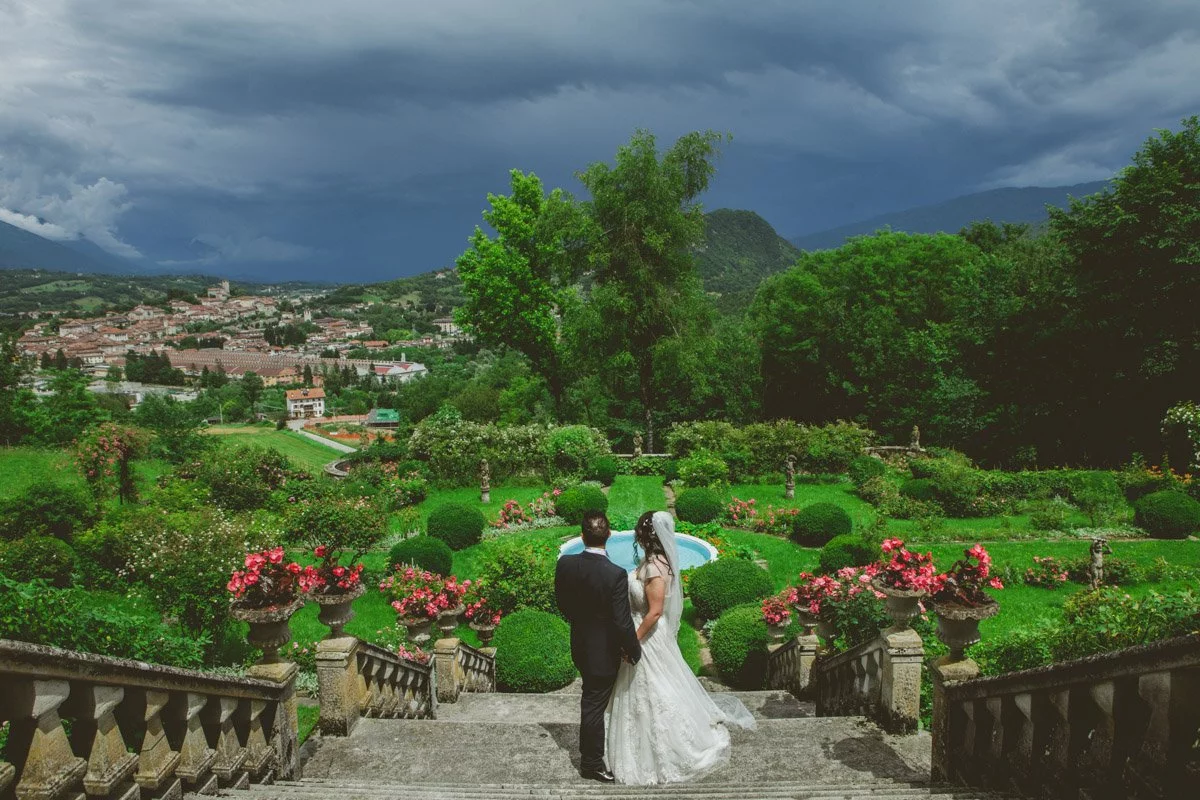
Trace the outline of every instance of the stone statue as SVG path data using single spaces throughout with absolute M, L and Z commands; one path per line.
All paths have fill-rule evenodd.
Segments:
M 490 504 L 490 468 L 487 459 L 483 458 L 480 463 L 481 497 L 481 504 Z
M 1107 545 L 1107 540 L 1099 537 L 1094 537 L 1090 549 L 1089 585 L 1092 589 L 1096 589 L 1103 585 L 1104 581 L 1103 568 L 1104 553 L 1111 552 Z
M 911 435 L 910 448 L 914 450 L 921 450 L 920 439 L 920 432 L 918 426 L 914 424 Z
M 642 456 L 643 439 L 642 435 L 639 433 L 634 435 L 633 440 L 633 456 L 636 458 Z
M 788 454 L 785 465 L 785 473 L 786 477 L 785 484 L 785 499 L 794 499 L 795 493 L 795 470 L 796 455 Z

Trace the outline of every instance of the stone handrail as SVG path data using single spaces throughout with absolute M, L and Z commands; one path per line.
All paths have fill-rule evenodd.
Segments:
M 299 777 L 295 683 L 297 667 L 289 662 L 252 666 L 248 678 L 232 678 L 0 639 L 0 720 L 10 723 L 5 755 L 11 763 L 0 762 L 0 797 L 10 790 L 16 798 L 102 797 L 179 797 L 184 792 L 215 793 L 218 788 L 240 788 L 252 783 Z M 72 721 L 68 737 L 63 721 Z
M 817 657 L 812 669 L 811 680 L 818 716 L 864 715 L 874 719 L 891 732 L 905 732 L 915 730 L 918 722 L 920 702 L 921 663 L 924 653 L 922 640 L 912 629 L 882 633 L 877 638 L 835 655 Z
M 455 702 L 461 692 L 490 692 L 495 690 L 495 666 L 494 649 L 479 650 L 454 638 L 437 640 L 434 651 L 437 675 L 437 693 L 439 702 Z
M 812 669 L 818 654 L 820 642 L 815 634 L 797 636 L 784 644 L 771 646 L 767 664 L 766 684 L 767 688 L 785 690 L 798 698 L 807 698 L 811 693 L 811 683 Z
M 1194 635 L 1041 668 L 990 678 L 978 678 L 979 670 L 972 660 L 938 662 L 931 667 L 934 689 L 933 778 L 948 783 L 993 787 L 1043 797 L 1192 798 L 1200 781 L 1200 635 Z
M 437 709 L 436 678 L 432 665 L 409 661 L 386 649 L 350 636 L 322 640 L 318 643 L 316 658 L 320 707 L 319 726 L 324 735 L 348 735 L 361 717 L 422 719 L 435 718 Z

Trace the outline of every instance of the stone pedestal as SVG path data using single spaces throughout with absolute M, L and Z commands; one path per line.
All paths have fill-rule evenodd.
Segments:
M 934 662 L 929 666 L 933 690 L 931 774 L 932 780 L 936 782 L 951 782 L 950 757 L 951 743 L 948 735 L 950 728 L 950 710 L 946 701 L 946 685 L 973 679 L 979 676 L 980 670 L 975 661 L 966 659 L 956 661 L 947 656 Z
M 796 682 L 800 690 L 806 695 L 810 694 L 810 690 L 812 678 L 812 672 L 820 647 L 820 638 L 814 634 L 797 636 L 797 655 Z
M 358 641 L 354 636 L 322 640 L 317 643 L 316 664 L 318 679 L 320 714 L 318 723 L 323 736 L 348 736 L 361 715 L 361 706 L 366 690 L 356 665 L 355 652 Z
M 891 732 L 910 732 L 916 730 L 919 721 L 922 662 L 924 654 L 922 639 L 914 630 L 908 630 L 884 633 L 883 637 L 886 644 L 882 660 L 881 689 L 881 713 L 883 726 Z
M 298 734 L 299 730 L 298 707 L 295 685 L 299 669 L 296 664 L 288 662 L 252 666 L 247 673 L 249 677 L 268 680 L 286 686 L 279 707 L 276 711 L 272 735 L 268 744 L 273 748 L 274 769 L 276 777 L 283 780 L 296 780 L 300 779 Z M 254 725 L 259 716 L 251 711 L 251 735 L 248 740 L 248 757 L 257 761 L 255 747 L 261 745 L 262 727 Z M 255 736 L 256 726 L 259 734 Z
M 437 698 L 439 702 L 450 703 L 456 702 L 462 682 L 461 671 L 458 664 L 457 653 L 460 641 L 456 638 L 444 638 L 437 641 L 434 648 L 434 657 L 437 686 Z

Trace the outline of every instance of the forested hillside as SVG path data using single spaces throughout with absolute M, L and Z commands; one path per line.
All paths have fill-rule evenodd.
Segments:
M 758 284 L 767 276 L 783 271 L 792 265 L 800 254 L 796 248 L 778 234 L 769 223 L 753 211 L 725 209 L 719 209 L 705 215 L 706 227 L 705 243 L 696 250 L 696 264 L 698 273 L 708 291 L 721 294 L 717 305 L 724 311 L 738 310 L 747 306 Z

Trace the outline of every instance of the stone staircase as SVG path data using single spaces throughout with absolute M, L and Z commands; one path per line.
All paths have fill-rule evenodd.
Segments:
M 303 799 L 372 800 L 376 798 L 439 800 L 454 798 L 673 798 L 677 800 L 733 798 L 791 798 L 813 800 L 840 798 L 990 798 L 998 795 L 929 784 L 930 739 L 926 734 L 892 737 L 863 717 L 815 718 L 813 707 L 779 691 L 736 693 L 759 720 L 755 731 L 733 730 L 733 757 L 728 764 L 693 783 L 653 787 L 605 786 L 580 779 L 577 771 L 578 695 L 568 692 L 542 695 L 463 694 L 456 703 L 439 705 L 437 720 L 361 719 L 350 736 L 318 738 L 300 781 L 251 786 L 248 790 L 227 791 L 225 796 L 267 800 Z

